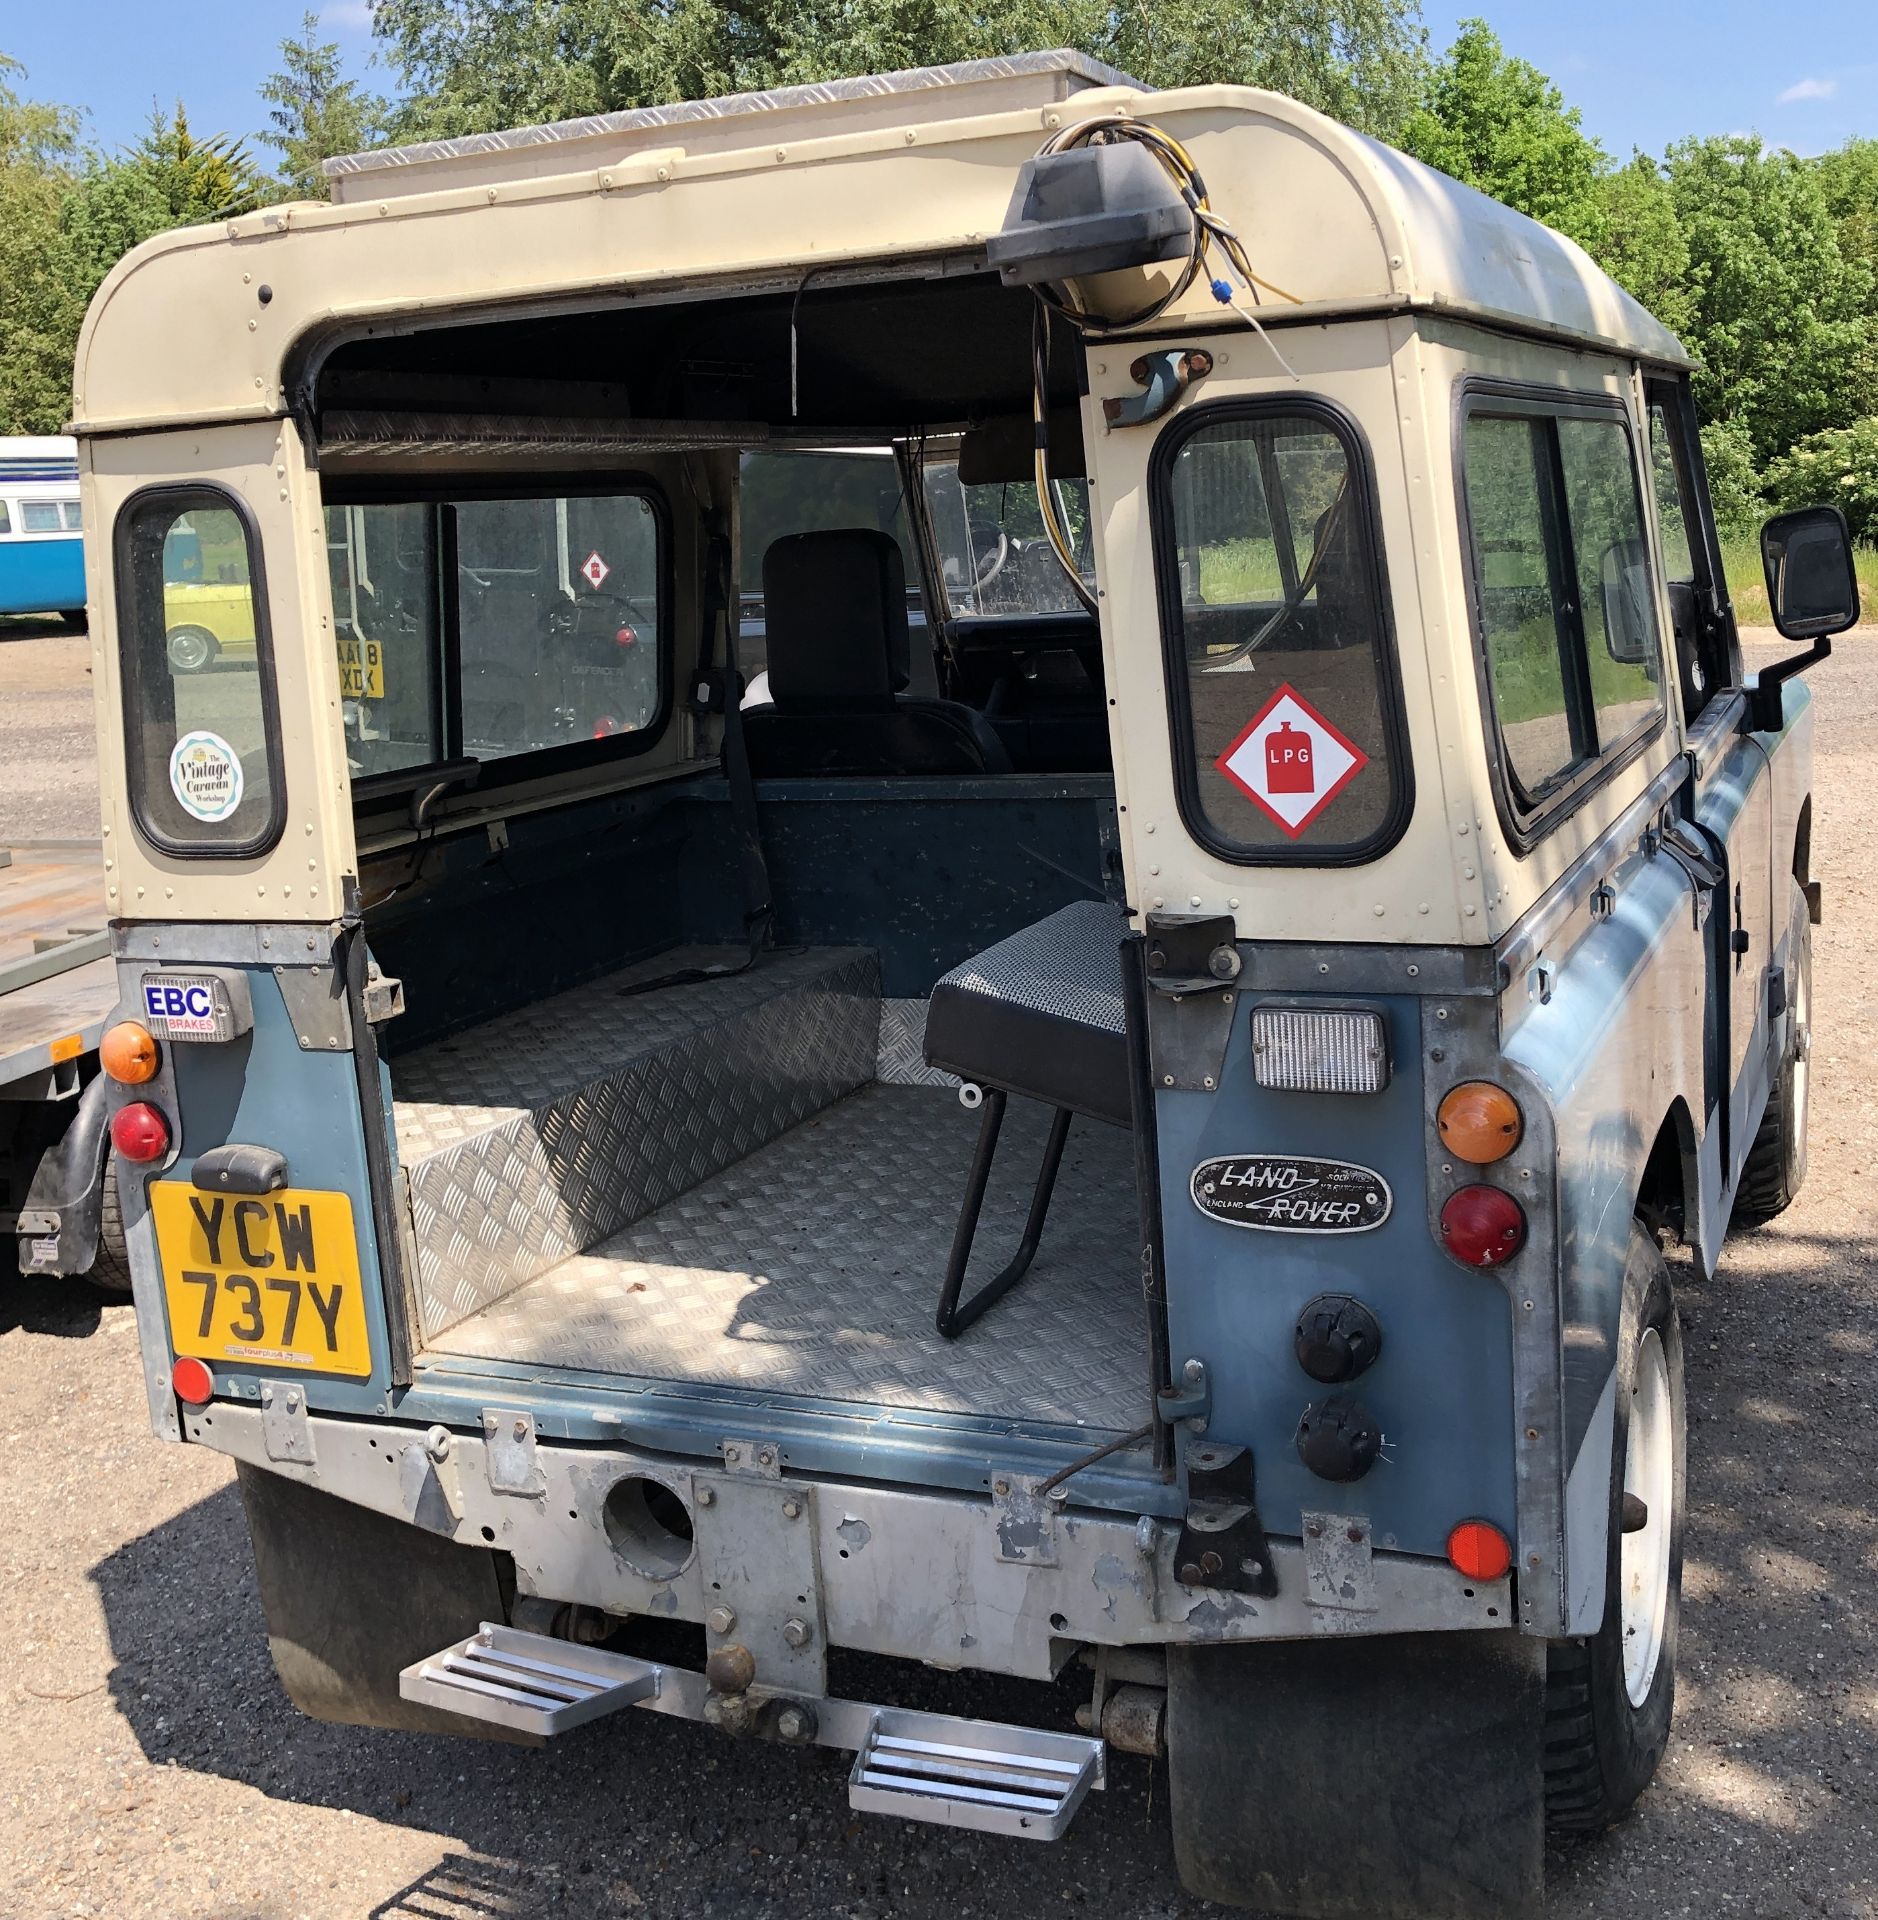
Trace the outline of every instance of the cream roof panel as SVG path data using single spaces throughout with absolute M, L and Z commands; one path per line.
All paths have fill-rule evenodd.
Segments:
M 1284 97 L 1241 87 L 1143 90 L 1074 55 L 1052 55 L 859 82 L 616 116 L 365 159 L 341 174 L 349 198 L 337 205 L 302 203 L 156 237 L 119 262 L 93 301 L 77 353 L 75 418 L 84 433 L 279 414 L 290 402 L 282 387 L 309 333 L 410 326 L 510 305 L 662 297 L 703 285 L 787 285 L 844 263 L 944 262 L 952 271 L 981 264 L 984 238 L 1003 224 L 1019 168 L 1057 124 L 1105 111 L 1149 115 L 1186 143 L 1205 175 L 1213 205 L 1240 230 L 1259 274 L 1303 303 L 1269 302 L 1265 317 L 1295 321 L 1408 307 L 1471 316 L 1664 363 L 1687 363 L 1681 345 L 1568 239 Z M 1202 284 L 1161 323 L 1169 330 L 1218 323 L 1221 315 Z

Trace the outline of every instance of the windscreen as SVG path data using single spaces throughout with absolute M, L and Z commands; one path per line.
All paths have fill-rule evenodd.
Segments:
M 960 481 L 956 453 L 929 453 L 922 468 L 926 504 L 948 613 L 954 616 L 1021 616 L 1082 612 L 1084 606 L 1047 539 L 1035 484 L 1029 480 L 973 484 Z M 1069 532 L 1078 569 L 1092 590 L 1095 576 L 1086 481 L 1079 478 L 1054 482 L 1060 518 Z

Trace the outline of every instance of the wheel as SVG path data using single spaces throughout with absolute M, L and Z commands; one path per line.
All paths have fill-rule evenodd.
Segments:
M 71 632 L 84 632 L 87 624 L 86 611 L 83 607 L 60 610 L 59 617 L 64 626 Z
M 115 1159 L 107 1156 L 103 1180 L 99 1240 L 93 1265 L 83 1278 L 98 1292 L 113 1299 L 122 1300 L 131 1298 L 132 1286 L 127 1246 L 118 1191 Z
M 194 626 L 180 626 L 170 631 L 166 645 L 171 668 L 178 673 L 192 674 L 203 670 L 211 664 L 219 651 L 219 645 L 207 630 Z
M 1679 1613 L 1685 1473 L 1682 1339 L 1667 1267 L 1653 1237 L 1633 1222 L 1621 1318 L 1610 1496 L 1610 1536 L 1603 1620 L 1595 1634 L 1553 1644 L 1548 1650 L 1545 1765 L 1547 1824 L 1556 1832 L 1597 1832 L 1625 1816 L 1652 1779 L 1666 1749 L 1673 1710 Z
M 1789 979 L 1789 1040 L 1741 1175 L 1733 1212 L 1733 1224 L 1747 1227 L 1764 1224 L 1782 1213 L 1799 1193 L 1807 1170 L 1810 1063 L 1811 923 L 1806 899 L 1797 882 L 1791 883 L 1795 933 Z

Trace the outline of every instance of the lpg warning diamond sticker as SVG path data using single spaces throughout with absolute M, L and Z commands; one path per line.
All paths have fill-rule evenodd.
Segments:
M 1298 838 L 1325 807 L 1368 763 L 1368 756 L 1285 683 L 1214 764 L 1291 838 Z
M 598 590 L 609 575 L 611 570 L 600 554 L 596 550 L 591 552 L 579 570 L 593 589 Z

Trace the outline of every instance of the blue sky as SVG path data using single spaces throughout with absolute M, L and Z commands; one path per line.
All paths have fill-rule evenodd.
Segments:
M 1811 154 L 1855 134 L 1878 136 L 1878 7 L 1870 0 L 1807 0 L 1790 14 L 1762 0 L 1466 0 L 1459 6 L 1424 0 L 1427 24 L 1436 47 L 1446 46 L 1458 18 L 1477 12 L 1490 20 L 1510 48 L 1548 72 L 1583 111 L 1587 129 L 1620 157 L 1637 145 L 1655 153 L 1681 134 L 1755 131 L 1771 142 Z M 7 8 L 0 26 L 0 48 L 28 66 L 28 93 L 85 106 L 93 139 L 110 148 L 134 138 L 155 99 L 183 98 L 198 131 L 249 133 L 265 122 L 256 86 L 275 65 L 279 41 L 298 27 L 305 0 L 62 0 L 62 4 Z M 367 0 L 316 0 L 327 37 L 340 42 L 354 71 L 383 89 L 387 76 L 372 67 Z

